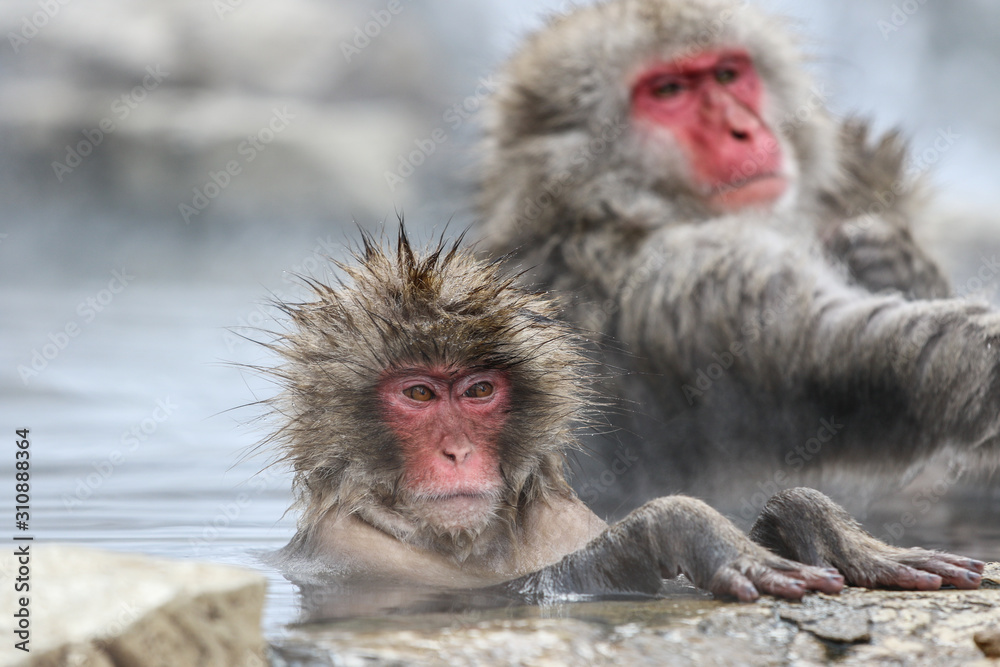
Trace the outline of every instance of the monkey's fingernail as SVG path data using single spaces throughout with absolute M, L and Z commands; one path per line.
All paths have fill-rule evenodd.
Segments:
M 971 581 L 976 582 L 981 581 L 981 575 L 975 572 L 967 571 L 966 574 L 966 578 Z
M 840 573 L 836 568 L 835 568 L 824 568 L 823 571 L 825 573 L 829 576 L 838 575 L 839 577 Z
M 751 602 L 757 600 L 759 597 L 759 593 L 755 587 L 751 584 L 746 584 L 746 585 L 739 587 L 736 593 L 736 597 L 743 602 Z

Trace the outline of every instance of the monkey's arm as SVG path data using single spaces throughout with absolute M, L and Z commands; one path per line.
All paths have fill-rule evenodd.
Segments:
M 947 445 L 998 461 L 997 436 L 1000 431 L 1000 313 L 958 300 L 908 301 L 898 295 L 876 295 L 849 285 L 817 252 L 763 224 L 754 225 L 745 220 L 733 219 L 662 230 L 648 240 L 618 288 L 621 306 L 616 334 L 633 355 L 650 360 L 651 370 L 678 378 L 677 392 L 724 353 L 739 358 L 716 382 L 731 383 L 754 395 L 799 396 L 819 411 L 849 419 L 847 436 L 826 448 L 831 455 L 852 440 L 859 460 L 918 461 Z M 714 401 L 720 392 L 712 390 L 699 400 Z M 886 438 L 873 448 L 872 435 Z
M 515 594 L 542 598 L 562 595 L 639 594 L 656 594 L 661 588 L 663 578 L 671 578 L 683 573 L 697 586 L 717 594 L 751 602 L 762 593 L 798 600 L 809 590 L 837 593 L 843 587 L 843 578 L 833 570 L 807 566 L 784 559 L 753 543 L 728 520 L 703 502 L 683 496 L 672 496 L 651 501 L 608 529 L 584 547 L 543 569 L 507 583 L 504 587 Z
M 825 495 L 813 489 L 795 488 L 777 494 L 769 500 L 749 535 L 753 541 L 786 558 L 819 567 L 833 567 L 843 573 L 848 584 L 872 588 L 890 586 L 922 590 L 938 588 L 943 583 L 962 589 L 978 589 L 985 564 L 976 560 L 918 548 L 906 549 L 884 544 L 862 529 L 854 519 Z

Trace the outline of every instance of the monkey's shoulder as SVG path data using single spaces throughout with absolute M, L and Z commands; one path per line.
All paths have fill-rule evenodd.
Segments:
M 607 529 L 607 524 L 596 515 L 576 496 L 568 497 L 554 496 L 534 505 L 524 522 L 522 541 L 518 556 L 518 569 L 523 573 L 534 571 L 559 560 L 564 556 L 580 549 Z

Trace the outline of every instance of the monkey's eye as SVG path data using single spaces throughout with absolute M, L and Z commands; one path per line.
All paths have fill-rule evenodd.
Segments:
M 667 80 L 654 84 L 652 88 L 652 94 L 657 97 L 666 98 L 675 97 L 684 91 L 684 86 L 681 82 L 674 80 Z
M 475 384 L 466 391 L 464 395 L 468 397 L 477 398 L 482 398 L 490 396 L 493 393 L 494 389 L 492 384 L 488 382 L 480 382 Z
M 431 400 L 435 395 L 431 389 L 423 385 L 417 385 L 403 390 L 403 394 L 409 398 L 416 401 L 425 402 Z
M 715 72 L 715 78 L 718 83 L 725 85 L 734 82 L 738 77 L 738 73 L 735 69 L 729 68 L 723 68 L 725 69 L 720 69 Z

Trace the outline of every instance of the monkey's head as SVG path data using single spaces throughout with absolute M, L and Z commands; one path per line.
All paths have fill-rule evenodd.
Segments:
M 487 127 L 485 205 L 495 223 L 520 226 L 521 238 L 534 227 L 558 225 L 559 221 L 613 219 L 646 226 L 710 217 L 742 210 L 789 207 L 826 187 L 837 177 L 833 152 L 837 137 L 821 98 L 803 72 L 799 52 L 779 21 L 762 15 L 740 0 L 610 0 L 557 17 L 527 41 L 504 68 Z
M 310 280 L 316 299 L 310 303 L 281 305 L 293 324 L 272 346 L 286 361 L 276 372 L 285 389 L 272 403 L 283 426 L 275 436 L 296 474 L 295 482 L 307 530 L 332 509 L 356 514 L 406 540 L 473 537 L 491 526 L 514 527 L 519 509 L 546 493 L 569 493 L 563 475 L 563 450 L 571 441 L 571 422 L 583 405 L 580 366 L 583 359 L 568 328 L 554 320 L 555 306 L 547 299 L 516 286 L 497 264 L 476 261 L 468 250 L 440 245 L 425 254 L 415 253 L 402 230 L 394 253 L 367 236 L 355 263 L 340 265 L 348 281 L 332 287 Z

